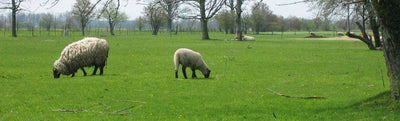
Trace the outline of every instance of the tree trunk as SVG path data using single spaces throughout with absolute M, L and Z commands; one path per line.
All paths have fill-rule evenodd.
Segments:
M 390 89 L 391 91 L 391 97 L 396 100 L 400 100 L 400 44 L 400 14 L 399 14 L 394 11 L 400 11 L 400 1 L 398 0 L 372 0 L 373 4 L 374 7 L 376 11 L 382 27 L 382 31 L 384 39 L 383 43 L 384 45 L 384 54 L 388 71 L 388 75 L 391 81 Z
M 17 8 L 15 0 L 11 0 L 12 2 L 12 9 L 11 7 L 12 11 L 12 37 L 17 37 L 17 31 L 16 33 L 17 29 L 17 26 L 16 13 L 18 10 L 17 9 L 19 8 Z
M 168 22 L 167 25 L 168 23 L 167 27 L 168 26 L 167 30 L 168 32 L 172 32 L 172 22 L 173 22 L 172 18 L 168 18 Z
M 372 30 L 375 42 L 375 47 L 382 47 L 382 44 L 380 38 L 379 26 L 376 19 L 374 18 L 376 17 L 370 17 L 369 20 L 370 18 L 370 22 L 371 30 Z
M 355 34 L 353 34 L 349 32 L 346 33 L 346 34 L 348 37 L 355 38 L 360 40 L 366 44 L 370 50 L 376 50 L 376 49 L 373 44 L 372 41 L 369 40 L 361 36 L 359 36 Z
M 82 36 L 85 36 L 85 25 L 82 24 L 81 26 L 81 30 Z
M 350 32 L 350 27 L 351 29 L 350 24 L 350 6 L 348 3 L 347 8 L 347 20 L 346 22 L 347 32 L 351 33 Z
M 237 0 L 236 11 L 237 18 L 236 19 L 236 37 L 235 37 L 237 40 L 242 41 L 242 20 L 241 16 L 242 10 L 241 5 L 242 7 L 243 0 Z
M 175 28 L 175 35 L 179 34 L 178 33 L 178 29 L 179 29 L 178 23 Z
M 202 36 L 202 40 L 209 40 L 210 38 L 208 32 L 208 24 L 207 26 L 208 21 L 205 19 L 201 19 L 201 24 Z
M 205 7 L 205 0 L 200 0 L 199 5 L 200 3 L 200 10 L 201 16 L 200 20 L 201 24 L 202 36 L 202 40 L 209 40 L 210 38 L 208 32 L 208 27 L 207 22 L 208 24 L 208 19 L 206 17 L 205 10 L 206 12 Z
M 377 48 L 381 48 L 382 46 L 380 38 L 379 27 L 380 27 L 378 23 L 377 22 L 377 18 L 376 13 L 373 8 L 372 4 L 370 0 L 366 0 L 365 3 L 368 13 L 368 17 L 370 25 L 371 30 L 372 30 L 375 42 L 375 47 Z
M 110 33 L 113 37 L 115 35 L 114 31 L 115 25 L 114 23 L 109 20 Z
M 157 35 L 159 30 L 159 26 L 158 25 L 154 25 L 152 31 L 152 35 Z
M 363 36 L 359 36 L 354 34 L 352 34 L 349 32 L 346 33 L 347 36 L 353 38 L 359 39 L 360 40 L 366 44 L 367 44 L 368 48 L 371 50 L 376 50 L 375 46 L 373 44 L 372 40 L 369 38 L 372 38 L 368 36 L 365 30 L 365 26 L 364 21 L 363 23 L 363 25 L 362 25 L 358 22 L 356 22 L 356 23 L 361 31 Z M 363 18 L 362 22 L 363 21 L 365 20 Z
M 167 30 L 168 32 L 172 32 L 173 31 L 172 29 L 173 15 L 172 11 L 173 13 L 173 7 L 174 5 L 172 4 L 177 4 L 171 1 L 167 1 L 166 4 L 167 2 L 167 9 L 166 7 L 167 11 L 167 20 L 168 18 L 167 23 Z

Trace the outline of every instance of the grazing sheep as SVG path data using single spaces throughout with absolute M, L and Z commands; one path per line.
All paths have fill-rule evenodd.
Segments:
M 174 55 L 175 73 L 175 77 L 178 78 L 178 71 L 180 63 L 182 66 L 182 71 L 185 78 L 187 79 L 186 71 L 186 67 L 190 67 L 192 71 L 192 78 L 197 78 L 196 73 L 195 75 L 195 70 L 200 70 L 205 77 L 206 78 L 208 78 L 210 74 L 211 71 L 206 64 L 202 58 L 202 57 L 200 54 L 200 53 L 194 51 L 186 48 L 181 48 L 175 51 Z
M 255 38 L 250 36 L 243 36 L 242 40 L 245 41 L 255 41 Z
M 344 33 L 342 32 L 337 32 L 337 35 L 340 36 L 344 36 Z
M 75 74 L 79 68 L 82 69 L 83 72 L 85 76 L 87 75 L 84 69 L 84 67 L 90 67 L 94 65 L 95 67 L 92 75 L 96 75 L 96 72 L 99 67 L 100 69 L 100 75 L 104 74 L 103 73 L 103 69 L 105 65 L 108 55 L 109 48 L 108 44 L 106 40 L 92 37 L 88 37 L 78 41 L 74 42 L 70 44 L 64 48 L 59 59 L 54 62 L 53 72 L 54 78 L 59 78 L 61 74 L 66 75 L 70 75 L 71 73 L 73 78 Z

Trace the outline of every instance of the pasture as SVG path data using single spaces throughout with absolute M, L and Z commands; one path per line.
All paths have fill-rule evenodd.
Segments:
M 177 35 L 171 35 L 163 33 L 155 37 L 146 32 L 135 32 L 127 35 L 100 37 L 106 39 L 110 46 L 109 58 L 103 76 L 85 76 L 80 69 L 73 78 L 63 75 L 58 79 L 54 79 L 52 73 L 53 62 L 59 57 L 63 48 L 71 42 L 82 39 L 82 36 L 67 37 L 53 36 L 30 37 L 30 33 L 20 33 L 20 37 L 14 38 L 5 35 L 0 37 L 0 120 L 385 120 L 400 120 L 400 103 L 389 98 L 389 80 L 387 76 L 383 52 L 368 50 L 367 46 L 360 41 L 315 40 L 297 39 L 308 36 L 307 32 L 290 33 L 271 35 L 250 35 L 256 38 L 255 42 L 223 41 L 234 37 L 220 33 L 210 33 L 211 40 L 200 40 L 202 33 L 188 33 L 182 32 Z M 212 71 L 209 79 L 205 79 L 201 72 L 197 71 L 198 79 L 183 79 L 181 69 L 177 80 L 174 76 L 173 54 L 177 48 L 189 48 L 202 54 L 203 58 Z M 328 99 L 307 99 L 287 98 L 269 92 L 267 88 L 286 95 L 295 96 L 320 96 Z M 85 68 L 90 75 L 94 68 Z M 192 72 L 187 69 L 189 78 Z M 329 36 L 330 32 L 322 32 Z

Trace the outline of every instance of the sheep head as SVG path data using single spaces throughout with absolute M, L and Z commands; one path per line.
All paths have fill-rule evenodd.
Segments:
M 204 69 L 206 70 L 202 70 L 202 74 L 206 77 L 204 78 L 209 78 L 210 72 L 212 71 L 208 68 Z
M 54 78 L 59 78 L 63 70 L 67 69 L 66 68 L 65 63 L 64 65 L 61 61 L 60 63 L 60 59 L 58 60 L 57 60 L 54 62 L 53 73 Z
M 53 72 L 54 78 L 59 78 L 61 74 L 56 68 L 53 68 Z

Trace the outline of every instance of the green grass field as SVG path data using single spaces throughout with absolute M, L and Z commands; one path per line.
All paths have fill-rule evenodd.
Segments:
M 82 36 L 71 37 L 51 36 L 30 37 L 30 33 L 20 33 L 20 37 L 16 38 L 9 37 L 5 32 L 0 38 L 0 120 L 276 120 L 400 120 L 400 102 L 390 99 L 389 92 L 389 80 L 387 76 L 383 52 L 369 50 L 365 44 L 359 41 L 331 41 L 294 39 L 308 36 L 306 32 L 289 33 L 272 35 L 268 34 L 260 35 L 252 35 L 258 40 L 253 42 L 223 41 L 234 37 L 220 33 L 210 33 L 212 40 L 200 40 L 200 33 L 180 33 L 176 35 L 170 35 L 163 33 L 155 37 L 146 32 L 135 32 L 128 35 L 120 35 L 113 37 L 104 37 L 110 45 L 110 51 L 108 61 L 103 76 L 84 76 L 80 69 L 74 78 L 63 75 L 58 79 L 54 79 L 52 73 L 53 62 L 58 58 L 63 48 L 71 42 L 82 39 Z M 212 71 L 209 79 L 205 79 L 198 70 L 198 79 L 183 79 L 182 73 L 179 69 L 179 79 L 174 79 L 173 55 L 176 49 L 186 47 L 201 53 L 204 59 Z M 287 98 L 268 92 L 267 88 L 291 96 L 320 96 L 328 99 L 307 99 Z M 92 73 L 93 68 L 86 68 L 87 73 Z M 191 73 L 190 69 L 186 69 L 190 78 Z M 333 32 L 322 32 L 329 36 Z M 61 112 L 62 110 L 76 112 Z

